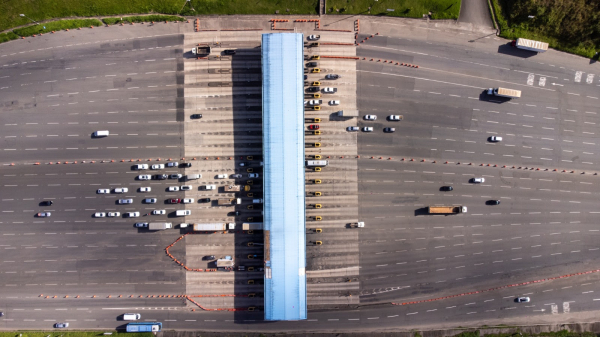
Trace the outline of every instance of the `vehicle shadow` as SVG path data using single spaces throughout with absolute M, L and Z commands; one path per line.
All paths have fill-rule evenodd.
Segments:
M 537 52 L 534 52 L 517 48 L 512 46 L 510 41 L 509 43 L 501 45 L 498 48 L 498 53 L 514 56 L 522 58 L 527 58 L 532 57 L 537 55 Z

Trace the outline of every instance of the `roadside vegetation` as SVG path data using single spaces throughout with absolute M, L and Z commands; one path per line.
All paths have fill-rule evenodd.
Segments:
M 101 19 L 105 23 L 111 25 L 123 23 L 139 23 L 144 22 L 175 21 L 185 21 L 186 19 L 180 16 L 166 15 L 147 15 L 143 16 L 116 17 L 114 17 Z
M 453 336 L 454 337 L 597 337 L 596 333 L 590 332 L 572 332 L 565 330 L 558 331 L 554 332 L 544 332 L 533 334 L 516 329 L 515 332 L 508 333 L 488 334 L 484 334 L 480 332 L 480 330 L 471 331 L 467 331 Z M 500 326 L 496 328 L 503 328 L 505 329 L 509 327 L 504 326 Z
M 31 36 L 35 34 L 45 33 L 49 33 L 53 31 L 56 31 L 68 29 L 75 29 L 80 27 L 101 26 L 102 22 L 96 19 L 76 19 L 72 20 L 62 20 L 49 22 L 41 24 L 33 25 L 13 30 L 12 33 L 23 37 Z
M 548 42 L 549 47 L 594 59 L 596 53 L 600 48 L 600 2 L 593 0 L 492 0 L 498 24 L 501 32 L 501 36 L 510 39 L 523 38 Z
M 419 18 L 423 18 L 423 15 L 427 15 L 431 12 L 431 19 L 458 19 L 461 4 L 461 0 L 381 0 L 376 2 L 372 0 L 327 0 L 327 13 L 332 14 L 357 15 L 355 14 L 403 17 Z M 388 9 L 393 9 L 393 11 L 388 11 Z
M 71 331 L 65 330 L 61 331 L 57 330 L 55 331 L 26 331 L 0 332 L 0 337 L 68 337 L 97 337 L 104 336 L 103 333 L 109 331 L 97 331 L 93 332 L 79 331 Z M 112 337 L 154 337 L 153 333 L 121 333 L 112 331 Z

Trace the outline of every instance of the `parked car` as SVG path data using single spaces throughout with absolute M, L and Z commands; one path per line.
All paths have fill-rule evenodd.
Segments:
M 99 194 L 108 194 L 110 193 L 110 189 L 98 189 L 97 192 Z
M 151 187 L 140 187 L 139 190 L 139 192 L 149 192 L 151 191 Z
M 168 189 L 169 192 L 172 192 L 179 191 L 180 187 L 179 189 L 179 186 L 169 186 Z
M 151 179 L 151 175 L 139 175 L 138 178 L 140 180 L 149 180 Z
M 166 211 L 164 210 L 153 210 L 152 213 L 154 215 L 162 215 L 166 214 Z
M 366 120 L 376 120 L 377 118 L 377 116 L 375 115 L 365 115 L 364 118 Z
M 362 130 L 364 132 L 373 132 L 373 127 L 363 127 Z
M 350 126 L 345 129 L 348 131 L 359 131 L 359 127 L 357 126 Z

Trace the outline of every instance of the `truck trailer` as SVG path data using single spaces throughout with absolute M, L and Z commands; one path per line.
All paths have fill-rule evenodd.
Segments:
M 357 110 L 341 110 L 337 112 L 338 117 L 358 117 L 359 115 L 359 111 Z
M 222 231 L 231 230 L 235 229 L 235 223 L 201 223 L 197 224 L 193 224 L 193 230 L 196 231 Z
M 162 323 L 160 322 L 135 322 L 127 324 L 126 328 L 126 332 L 157 332 L 161 331 L 162 327 Z
M 549 44 L 545 42 L 543 42 L 531 40 L 521 38 L 517 38 L 519 39 L 513 40 L 511 44 L 517 48 L 531 51 L 539 53 L 547 52 Z
M 231 206 L 237 204 L 241 204 L 241 198 L 231 198 L 227 199 L 218 199 L 218 205 L 229 206 Z
M 487 90 L 487 94 L 502 97 L 511 98 L 509 99 L 517 98 L 521 97 L 521 91 L 499 87 L 500 88 L 490 88 Z
M 224 187 L 224 192 L 239 192 L 243 190 L 244 191 L 250 191 L 251 188 L 250 185 L 229 185 Z
M 263 223 L 261 222 L 250 222 L 246 223 L 243 223 L 243 229 L 244 231 L 253 230 L 263 230 Z
M 429 206 L 428 209 L 428 213 L 431 214 L 450 214 L 467 213 L 467 207 L 465 206 Z
M 163 230 L 172 228 L 172 223 L 158 222 L 152 222 L 150 223 L 149 224 L 149 230 Z

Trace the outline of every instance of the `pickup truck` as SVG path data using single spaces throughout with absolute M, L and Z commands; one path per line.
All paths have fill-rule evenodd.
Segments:
M 326 93 L 335 93 L 337 92 L 337 88 L 327 87 L 325 88 L 324 88 L 323 92 Z

